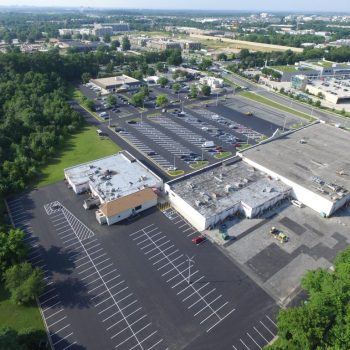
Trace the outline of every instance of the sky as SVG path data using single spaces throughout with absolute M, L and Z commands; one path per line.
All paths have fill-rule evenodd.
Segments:
M 204 10 L 209 9 L 244 10 L 251 10 L 264 11 L 262 10 L 295 12 L 300 11 L 312 11 L 345 12 L 350 13 L 349 0 L 319 0 L 315 1 L 309 0 L 250 0 L 246 1 L 238 0 L 175 0 L 170 1 L 158 0 L 97 0 L 55 0 L 53 3 L 46 0 L 0 0 L 0 5 L 8 6 L 9 5 L 58 6 L 80 7 L 80 6 L 124 8 L 161 9 L 200 9 Z

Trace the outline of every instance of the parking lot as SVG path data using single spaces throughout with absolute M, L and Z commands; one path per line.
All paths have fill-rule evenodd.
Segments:
M 215 247 L 209 241 L 197 246 L 190 241 L 197 233 L 193 227 L 174 212 L 170 215 L 153 209 L 143 214 L 137 221 L 116 225 L 111 227 L 99 226 L 92 211 L 85 211 L 82 207 L 83 196 L 76 196 L 61 183 L 37 190 L 8 203 L 13 216 L 20 214 L 14 224 L 30 227 L 35 235 L 35 242 L 42 255 L 41 266 L 47 267 L 46 274 L 49 285 L 40 301 L 55 349 L 102 349 L 213 349 L 239 348 L 240 338 L 248 347 L 247 331 L 258 345 L 249 349 L 258 349 L 262 341 L 254 331 L 254 327 L 269 341 L 272 336 L 267 330 L 260 329 L 260 319 L 274 335 L 276 331 L 264 319 L 267 315 L 273 321 L 277 308 L 274 301 Z M 187 255 L 193 259 L 188 266 Z

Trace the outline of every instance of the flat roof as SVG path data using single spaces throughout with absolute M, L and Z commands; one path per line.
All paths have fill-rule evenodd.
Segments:
M 308 86 L 311 86 L 320 90 L 326 93 L 338 96 L 339 99 L 350 99 L 350 81 L 349 79 L 345 80 L 330 79 L 328 80 L 314 80 L 310 83 L 308 83 Z
M 222 165 L 212 167 L 196 174 L 185 178 L 176 182 L 170 183 L 171 190 L 181 197 L 181 198 L 206 218 L 211 217 L 233 207 L 238 203 L 242 202 L 253 208 L 260 206 L 281 193 L 289 190 L 289 187 L 281 182 L 270 178 L 266 175 L 250 166 L 246 163 L 236 158 L 235 160 L 221 163 Z
M 108 78 L 93 79 L 89 80 L 94 84 L 97 85 L 105 89 L 116 86 L 121 86 L 125 84 L 136 83 L 140 81 L 126 75 L 119 75 L 121 76 L 107 77 Z
M 116 215 L 121 213 L 129 209 L 134 208 L 147 202 L 157 199 L 157 195 L 153 191 L 151 188 L 146 188 L 140 191 L 126 196 L 103 204 L 100 209 L 103 214 L 108 217 Z
M 241 153 L 243 157 L 255 162 L 292 181 L 332 201 L 337 201 L 338 194 L 341 190 L 339 186 L 348 192 L 350 188 L 350 132 L 322 123 L 316 123 L 308 126 L 252 148 L 246 150 Z
M 78 185 L 88 183 L 98 194 L 102 199 L 106 202 L 143 190 L 144 188 L 157 186 L 162 180 L 158 177 L 150 170 L 145 166 L 134 158 L 131 154 L 125 151 L 122 151 L 117 154 L 89 162 L 68 168 L 64 170 L 66 176 L 70 179 L 73 184 Z

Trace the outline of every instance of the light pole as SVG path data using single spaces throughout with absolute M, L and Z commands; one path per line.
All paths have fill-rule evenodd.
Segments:
M 194 259 L 193 261 L 194 255 L 191 259 L 187 254 L 188 268 L 188 281 L 187 279 L 188 284 L 192 283 L 190 282 L 191 274 L 191 263 L 194 263 Z
M 182 100 L 181 102 L 182 110 L 182 114 L 184 112 L 183 107 L 184 109 L 184 100 Z
M 142 110 L 140 114 L 141 118 L 141 125 L 143 122 L 143 114 Z
M 204 159 L 203 152 L 204 154 L 204 149 L 202 147 L 201 151 L 202 155 L 202 163 Z
M 111 125 L 110 123 L 111 121 L 111 114 L 109 110 L 109 129 Z
M 286 118 L 285 116 L 284 121 L 283 128 L 283 132 L 284 132 L 286 125 L 287 116 Z
M 216 102 L 216 106 L 218 106 L 218 99 L 219 93 L 217 91 L 216 96 L 217 94 Z

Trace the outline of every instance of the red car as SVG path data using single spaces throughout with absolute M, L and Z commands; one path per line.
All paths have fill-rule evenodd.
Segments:
M 198 244 L 199 244 L 205 241 L 206 239 L 206 237 L 202 235 L 198 235 L 200 236 L 197 236 L 192 239 L 192 243 L 197 245 Z

